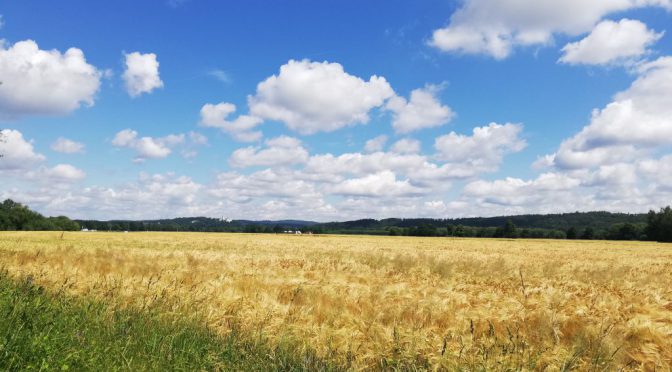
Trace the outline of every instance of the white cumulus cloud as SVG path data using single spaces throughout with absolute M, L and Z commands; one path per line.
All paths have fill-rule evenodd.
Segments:
M 330 132 L 344 127 L 369 122 L 369 111 L 383 105 L 386 100 L 395 94 L 385 78 L 373 75 L 367 81 L 345 72 L 343 66 L 337 63 L 290 60 L 287 64 L 281 66 L 279 74 L 270 77 L 258 84 L 256 94 L 247 98 L 252 115 L 265 119 L 281 121 L 290 129 L 306 135 L 318 132 Z
M 615 95 L 614 100 L 601 110 L 594 110 L 590 123 L 577 134 L 563 142 L 556 153 L 549 156 L 546 164 L 552 164 L 561 168 L 587 168 L 637 158 L 659 146 L 672 145 L 672 81 L 672 57 L 663 57 L 655 61 L 639 66 L 639 76 L 628 89 Z
M 521 151 L 526 147 L 526 140 L 519 138 L 523 128 L 521 124 L 502 124 L 492 123 L 487 126 L 474 128 L 471 136 L 463 135 L 452 132 L 446 135 L 436 138 L 435 143 L 438 158 L 451 163 L 461 163 L 485 170 L 496 168 L 501 162 L 505 154 Z
M 156 54 L 152 53 L 143 54 L 139 52 L 125 53 L 125 63 L 126 67 L 122 77 L 125 83 L 126 90 L 131 97 L 136 97 L 145 93 L 149 93 L 158 88 L 163 87 L 163 82 L 160 78 L 159 73 L 159 63 Z
M 660 39 L 663 35 L 647 28 L 645 24 L 637 20 L 623 19 L 618 22 L 608 20 L 600 22 L 589 35 L 579 41 L 567 44 L 562 48 L 563 54 L 559 61 L 563 63 L 572 64 L 605 65 L 614 63 L 631 61 L 647 53 L 647 48 Z
M 135 150 L 136 154 L 135 162 L 141 162 L 147 159 L 158 159 L 167 157 L 172 152 L 172 148 L 177 145 L 185 142 L 185 134 L 179 134 L 177 135 L 173 134 L 163 137 L 156 138 L 150 137 L 144 137 L 138 138 L 138 132 L 130 129 L 125 129 L 116 134 L 112 141 L 112 146 L 129 148 Z
M 266 148 L 255 147 L 251 146 L 234 151 L 229 160 L 229 164 L 234 167 L 241 168 L 253 166 L 279 166 L 305 163 L 309 157 L 308 151 L 301 145 L 301 141 L 295 138 L 286 136 L 281 136 L 276 138 L 270 139 L 265 142 Z
M 471 54 L 483 54 L 499 59 L 508 57 L 515 46 L 543 45 L 552 43 L 554 33 L 575 36 L 588 32 L 607 15 L 638 8 L 656 6 L 672 10 L 672 0 L 603 0 L 597 1 L 575 0 L 465 0 L 457 11 L 452 14 L 448 25 L 433 32 L 430 45 L 444 51 Z
M 99 89 L 102 73 L 92 65 L 88 64 L 82 51 L 76 48 L 70 48 L 64 54 L 57 50 L 40 50 L 36 42 L 30 40 L 20 41 L 11 46 L 0 40 L 0 105 L 0 119 L 11 119 L 26 115 L 60 115 L 70 113 L 83 105 L 90 106 L 94 104 L 95 96 Z
M 386 108 L 393 112 L 393 118 L 392 125 L 397 133 L 407 133 L 422 129 L 440 126 L 448 123 L 454 115 L 453 111 L 448 106 L 442 105 L 436 96 L 440 87 L 433 85 L 428 85 L 427 87 L 413 90 L 408 101 L 404 97 L 395 96 L 388 101 Z
M 35 163 L 43 161 L 47 158 L 43 155 L 35 152 L 32 142 L 25 140 L 22 133 L 16 130 L 5 129 L 0 131 L 0 170 L 11 170 L 26 169 Z
M 200 125 L 206 127 L 218 128 L 227 133 L 236 141 L 245 142 L 252 142 L 260 140 L 262 136 L 262 132 L 254 129 L 264 121 L 261 118 L 248 115 L 241 115 L 232 121 L 227 118 L 236 111 L 236 105 L 229 103 L 223 102 L 218 104 L 206 104 L 201 108 L 200 115 Z

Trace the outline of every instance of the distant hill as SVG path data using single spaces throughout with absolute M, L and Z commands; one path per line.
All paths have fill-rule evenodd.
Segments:
M 245 225 L 253 225 L 274 226 L 279 225 L 285 227 L 290 227 L 297 228 L 314 226 L 320 223 L 312 221 L 294 220 L 263 220 L 259 221 L 249 220 L 235 220 L 235 222 Z
M 616 224 L 622 223 L 639 224 L 646 223 L 646 214 L 632 214 L 601 212 L 573 212 L 575 213 L 553 214 L 542 215 L 538 214 L 507 216 L 446 219 L 404 219 L 394 218 L 379 220 L 369 219 L 341 222 L 332 222 L 317 225 L 327 230 L 347 230 L 351 229 L 362 230 L 383 230 L 390 227 L 401 227 L 405 228 L 426 225 L 437 227 L 455 226 L 482 227 L 502 227 L 509 219 L 519 228 L 531 228 L 561 230 L 566 230 L 572 227 L 585 229 L 590 228 L 597 230 L 605 230 Z
M 179 217 L 181 218 L 148 220 L 111 220 L 107 221 L 93 220 L 78 220 L 82 227 L 90 230 L 133 231 L 192 231 L 215 232 L 266 232 L 257 230 L 272 229 L 276 227 L 283 229 L 298 229 L 307 228 L 316 225 L 317 222 L 297 220 L 280 220 L 276 221 L 264 220 L 260 221 L 244 220 L 230 220 L 222 218 L 196 217 Z
M 295 220 L 264 220 L 260 221 L 248 220 L 231 220 L 203 217 L 185 217 L 169 219 L 145 220 L 114 220 L 108 221 L 86 220 L 77 220 L 83 228 L 99 230 L 130 231 L 197 231 L 220 232 L 264 232 L 283 231 L 289 229 L 302 229 L 325 233 L 386 234 L 392 228 L 412 228 L 422 226 L 431 226 L 437 228 L 445 228 L 449 226 L 461 226 L 477 228 L 495 228 L 504 226 L 509 219 L 517 228 L 540 229 L 565 231 L 571 228 L 583 229 L 590 228 L 597 231 L 606 230 L 617 224 L 629 224 L 638 225 L 646 223 L 646 214 L 632 214 L 601 212 L 576 212 L 574 213 L 539 215 L 541 214 L 476 218 L 438 219 L 416 218 L 409 219 L 393 218 L 379 220 L 367 219 L 339 222 L 318 223 L 313 221 Z

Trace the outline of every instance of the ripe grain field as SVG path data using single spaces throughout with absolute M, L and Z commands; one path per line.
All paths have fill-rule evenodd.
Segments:
M 310 352 L 327 361 L 350 369 L 519 370 L 669 370 L 672 366 L 672 245 L 632 242 L 467 239 L 352 236 L 308 236 L 184 233 L 64 233 L 0 232 L 0 267 L 18 282 L 27 279 L 53 293 L 101 301 L 135 311 L 158 310 L 167 321 L 200 322 L 223 336 L 235 331 L 256 342 L 273 347 L 289 344 L 298 353 Z

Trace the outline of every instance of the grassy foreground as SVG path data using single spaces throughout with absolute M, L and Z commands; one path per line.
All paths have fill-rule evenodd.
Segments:
M 156 311 L 139 312 L 127 309 L 115 309 L 103 303 L 84 299 L 77 299 L 61 294 L 48 294 L 43 287 L 34 285 L 30 278 L 18 282 L 9 278 L 6 272 L 0 272 L 0 370 L 7 371 L 42 370 L 84 370 L 97 371 L 101 370 L 154 371 L 181 370 L 187 371 L 204 370 L 212 371 L 217 370 L 261 371 L 276 370 L 328 370 L 335 369 L 308 354 L 300 355 L 294 350 L 281 348 L 269 349 L 242 339 L 235 331 L 223 337 L 196 323 L 180 321 L 168 322 Z
M 358 370 L 404 369 L 457 370 L 666 370 L 672 369 L 672 245 L 641 242 L 465 239 L 353 236 L 306 236 L 182 233 L 47 233 L 16 232 L 0 234 L 0 264 L 16 282 L 28 277 L 48 292 L 76 300 L 75 310 L 102 302 L 108 310 L 96 310 L 99 315 L 65 323 L 60 329 L 73 343 L 87 318 L 92 321 L 91 332 L 106 332 L 111 349 L 100 346 L 90 352 L 96 363 L 123 367 L 126 359 L 136 364 L 132 369 L 162 369 L 167 365 L 188 369 L 266 369 L 321 368 L 320 360 Z M 128 328 L 124 322 L 134 324 L 137 333 L 125 341 L 117 341 L 118 330 Z M 41 357 L 54 353 L 54 362 L 67 359 L 68 353 L 52 350 L 34 353 Z M 193 346 L 183 361 L 171 361 L 185 349 L 177 341 Z M 130 359 L 122 352 L 128 343 L 137 355 Z M 183 328 L 201 336 L 178 336 Z M 119 325 L 105 330 L 108 323 Z

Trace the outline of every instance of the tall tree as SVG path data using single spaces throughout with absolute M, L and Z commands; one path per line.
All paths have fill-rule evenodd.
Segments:
M 508 219 L 505 224 L 503 228 L 503 236 L 506 238 L 516 238 L 517 236 L 516 231 L 516 227 L 512 221 L 511 219 Z
M 657 213 L 651 209 L 647 216 L 647 223 L 646 232 L 648 239 L 663 242 L 672 242 L 672 208 L 669 206 L 663 208 Z

